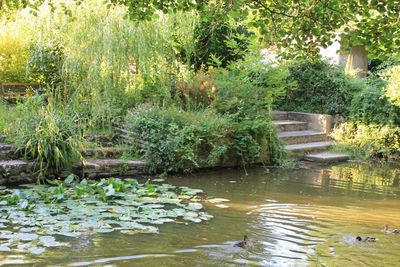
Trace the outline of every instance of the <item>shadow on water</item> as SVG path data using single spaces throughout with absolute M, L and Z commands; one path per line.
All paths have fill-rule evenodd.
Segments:
M 206 210 L 216 218 L 204 224 L 168 224 L 161 226 L 159 235 L 145 235 L 127 236 L 119 233 L 99 234 L 73 239 L 69 248 L 51 250 L 38 257 L 23 255 L 10 255 L 0 252 L 0 265 L 28 263 L 29 264 L 56 266 L 264 266 L 400 266 L 400 235 L 384 235 L 380 230 L 385 222 L 394 227 L 400 227 L 400 190 L 399 183 L 400 173 L 398 169 L 390 166 L 354 164 L 344 164 L 336 166 L 305 165 L 302 169 L 273 170 L 269 172 L 262 168 L 251 169 L 247 177 L 240 169 L 205 172 L 186 177 L 170 177 L 169 183 L 203 189 L 209 198 L 227 198 L 230 202 L 216 203 L 204 202 Z M 379 239 L 377 243 L 357 243 L 354 238 L 358 236 L 373 236 Z M 236 240 L 242 239 L 245 233 L 250 237 L 250 242 L 245 249 L 234 246 Z

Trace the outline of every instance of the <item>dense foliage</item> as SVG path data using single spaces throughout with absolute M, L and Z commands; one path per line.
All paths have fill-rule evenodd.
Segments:
M 340 146 L 349 148 L 352 153 L 357 153 L 360 157 L 389 160 L 397 160 L 400 154 L 399 138 L 400 136 L 400 108 L 396 105 L 393 97 L 398 87 L 396 80 L 396 61 L 390 60 L 381 64 L 367 79 L 368 86 L 364 87 L 359 93 L 355 95 L 351 103 L 350 111 L 347 122 L 337 127 L 333 133 L 333 136 Z M 392 96 L 389 92 L 394 93 Z
M 371 56 L 375 58 L 385 58 L 393 54 L 398 54 L 397 46 L 400 42 L 398 34 L 398 14 L 400 10 L 400 3 L 395 0 L 380 1 L 372 0 L 328 0 L 324 1 L 314 0 L 310 1 L 306 0 L 301 1 L 295 0 L 286 1 L 272 0 L 262 0 L 258 1 L 248 0 L 230 1 L 218 0 L 227 10 L 232 9 L 239 13 L 249 13 L 253 16 L 252 25 L 261 29 L 262 33 L 271 41 L 284 49 L 286 56 L 293 57 L 305 55 L 309 57 L 318 55 L 319 47 L 326 47 L 331 44 L 333 39 L 340 39 L 345 50 L 357 45 L 364 45 Z M 118 0 L 117 2 L 126 4 L 134 18 L 139 19 L 151 18 L 159 9 L 164 12 L 197 8 L 202 10 L 206 5 L 207 1 L 172 0 L 168 1 L 153 0 L 149 1 L 136 1 Z M 383 34 L 376 34 L 377 31 Z
M 24 73 L 28 79 L 40 82 L 47 93 L 43 100 L 35 97 L 18 104 L 17 111 L 21 116 L 17 119 L 1 119 L 2 130 L 16 129 L 8 132 L 19 152 L 28 158 L 36 160 L 39 172 L 43 174 L 50 170 L 60 171 L 80 160 L 80 150 L 85 143 L 82 137 L 106 131 L 122 124 L 136 136 L 135 145 L 128 157 L 140 157 L 148 161 L 153 171 L 169 172 L 219 164 L 229 160 L 244 166 L 256 162 L 281 163 L 284 157 L 283 147 L 280 143 L 268 116 L 275 99 L 283 96 L 294 83 L 286 81 L 289 73 L 286 67 L 274 67 L 263 64 L 245 16 L 224 9 L 221 3 L 210 4 L 197 11 L 178 11 L 173 14 L 164 14 L 157 12 L 146 20 L 140 20 L 125 6 L 117 3 L 109 4 L 99 1 L 37 1 L 33 8 L 29 7 L 3 19 L 5 29 L 11 29 L 17 24 L 25 35 L 15 33 L 18 38 L 24 38 L 26 55 L 23 59 Z M 9 45 L 6 50 L 13 54 Z
M 335 140 L 344 145 L 358 149 L 362 149 L 363 153 L 366 158 L 372 158 L 388 160 L 398 160 L 400 155 L 400 127 L 396 126 L 384 125 L 372 123 L 366 124 L 361 122 L 353 121 L 342 124 L 336 128 L 333 134 Z
M 22 82 L 29 81 L 26 75 L 26 63 L 28 59 L 29 55 L 29 38 L 26 37 L 26 31 L 17 22 L 11 23 L 5 23 L 5 21 L 0 21 L 0 41 L 1 39 L 0 48 L 0 82 Z
M 160 171 L 165 172 L 184 170 L 191 170 L 196 167 L 207 167 L 221 165 L 245 165 L 257 162 L 269 162 L 278 159 L 277 151 L 281 150 L 273 126 L 265 119 L 245 120 L 238 122 L 227 116 L 219 115 L 211 110 L 195 112 L 184 111 L 173 108 L 163 109 L 143 106 L 127 115 L 125 126 L 131 133 L 135 145 L 134 149 L 149 163 L 152 172 Z
M 371 123 L 398 125 L 400 124 L 400 108 L 392 105 L 381 89 L 382 88 L 369 86 L 364 88 L 361 92 L 356 95 L 352 101 L 350 108 L 350 118 L 357 121 L 368 124 Z
M 261 55 L 257 53 L 249 53 L 245 58 L 230 65 L 228 70 L 221 70 L 217 73 L 216 86 L 221 90 L 217 96 L 216 107 L 219 112 L 225 114 L 230 114 L 230 116 L 235 116 L 237 120 L 254 117 L 262 116 L 266 116 L 271 110 L 273 102 L 282 98 L 289 91 L 296 86 L 296 81 L 289 81 L 288 78 L 290 74 L 287 66 L 283 64 L 278 66 L 267 65 L 262 63 Z
M 344 72 L 340 67 L 334 66 L 324 61 L 301 61 L 295 62 L 289 67 L 290 75 L 289 80 L 297 82 L 297 87 L 292 90 L 288 90 L 286 96 L 275 105 L 280 109 L 291 111 L 297 111 L 317 113 L 337 115 L 349 115 L 349 108 L 354 95 L 365 87 L 363 83 L 346 76 Z
M 321 1 L 317 0 L 307 1 L 292 0 L 288 1 L 270 0 L 262 0 L 258 1 L 246 0 L 230 1 L 218 0 L 212 2 L 219 4 L 226 10 L 233 10 L 238 14 L 252 15 L 252 25 L 259 28 L 268 40 L 285 49 L 286 55 L 292 57 L 300 55 L 313 56 L 317 55 L 320 47 L 326 47 L 331 44 L 333 39 L 340 39 L 345 49 L 349 49 L 354 46 L 361 45 L 365 46 L 370 55 L 375 58 L 386 58 L 393 54 L 398 54 L 397 46 L 400 42 L 398 34 L 398 14 L 400 10 L 400 3 L 395 0 L 380 1 L 372 0 L 333 0 Z M 111 0 L 107 5 L 122 4 L 128 7 L 131 20 L 149 20 L 157 16 L 161 13 L 174 12 L 178 10 L 186 11 L 195 9 L 200 10 L 208 8 L 209 1 L 174 0 L 164 1 L 155 0 L 143 1 Z M 46 1 L 38 0 L 30 3 L 35 9 Z M 21 4 L 27 1 L 13 0 L 7 0 L 6 2 Z M 51 0 L 51 4 L 59 1 Z M 63 9 L 68 13 L 68 8 Z M 377 31 L 383 34 L 376 34 Z
M 210 6 L 200 11 L 198 16 L 199 20 L 194 31 L 194 35 L 195 45 L 192 57 L 192 63 L 195 67 L 197 69 L 211 65 L 222 67 L 227 67 L 229 63 L 242 59 L 249 50 L 249 46 L 251 42 L 250 37 L 252 34 L 246 25 L 244 16 L 234 16 L 220 5 L 214 4 L 210 4 Z
M 393 105 L 400 108 L 400 66 L 394 66 L 385 73 L 387 77 L 387 85 L 385 89 L 385 95 Z

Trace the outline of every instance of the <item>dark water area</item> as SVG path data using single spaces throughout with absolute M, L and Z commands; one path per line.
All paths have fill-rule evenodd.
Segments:
M 207 198 L 224 198 L 230 201 L 214 203 L 204 200 L 205 211 L 215 216 L 212 220 L 201 224 L 189 223 L 168 223 L 159 227 L 160 234 L 154 235 L 141 234 L 132 236 L 119 233 L 96 234 L 72 238 L 58 238 L 70 242 L 71 247 L 54 248 L 39 256 L 6 252 L 0 252 L 0 266 L 24 265 L 29 266 L 400 266 L 400 235 L 388 235 L 381 232 L 383 224 L 400 228 L 400 170 L 392 166 L 349 163 L 335 166 L 305 165 L 299 169 L 279 169 L 267 170 L 261 167 L 248 170 L 248 176 L 240 169 L 210 171 L 189 176 L 168 178 L 166 182 L 179 186 L 183 185 L 203 189 Z M 355 236 L 372 236 L 379 239 L 374 243 L 356 242 Z M 244 249 L 233 245 L 246 234 L 250 240 Z

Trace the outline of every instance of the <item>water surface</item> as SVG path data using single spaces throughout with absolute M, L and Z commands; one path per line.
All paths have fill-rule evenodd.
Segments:
M 248 176 L 240 169 L 210 171 L 188 176 L 167 178 L 169 183 L 203 189 L 209 199 L 214 197 L 230 199 L 228 203 L 204 203 L 206 211 L 215 216 L 210 222 L 199 224 L 167 224 L 160 226 L 160 235 L 140 235 L 130 236 L 119 233 L 93 234 L 77 238 L 57 238 L 72 243 L 70 248 L 55 248 L 39 256 L 0 252 L 0 265 L 15 265 L 22 264 L 40 266 L 400 266 L 400 235 L 384 235 L 380 230 L 385 223 L 400 228 L 400 189 L 399 185 L 400 173 L 395 167 L 351 163 L 335 166 L 305 165 L 300 169 L 278 170 L 267 170 L 261 167 L 248 170 Z M 364 236 L 373 236 L 379 239 L 377 243 L 359 243 L 354 240 L 357 235 Z M 246 249 L 235 247 L 234 243 L 242 238 L 244 234 L 248 235 L 251 242 Z

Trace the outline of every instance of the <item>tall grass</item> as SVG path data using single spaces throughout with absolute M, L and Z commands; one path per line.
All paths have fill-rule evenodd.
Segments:
M 45 174 L 50 170 L 56 171 L 60 171 L 70 167 L 81 159 L 80 148 L 81 150 L 81 132 L 77 127 L 72 117 L 58 109 L 56 109 L 53 103 L 46 103 L 42 97 L 36 96 L 26 100 L 26 102 L 17 106 L 19 117 L 15 123 L 10 136 L 13 140 L 18 152 L 28 159 L 35 159 L 36 167 L 40 178 L 44 178 Z
M 11 126 L 11 124 L 15 121 L 18 116 L 18 114 L 14 106 L 11 106 L 1 99 L 0 100 L 0 135 L 9 133 Z

